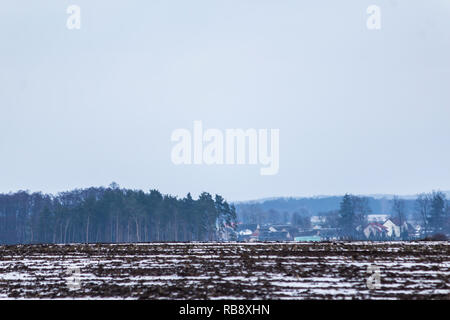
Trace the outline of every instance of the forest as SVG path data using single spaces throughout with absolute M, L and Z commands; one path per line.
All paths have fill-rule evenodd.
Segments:
M 180 199 L 170 195 L 163 195 L 157 189 L 148 192 L 120 188 L 117 184 L 113 183 L 108 187 L 80 189 L 58 193 L 57 195 L 19 191 L 14 193 L 0 194 L 0 244 L 59 243 L 109 243 L 175 241 L 208 241 L 219 240 L 226 229 L 234 227 L 236 223 L 236 209 L 219 195 L 214 196 L 204 191 L 197 199 L 193 199 L 190 193 Z

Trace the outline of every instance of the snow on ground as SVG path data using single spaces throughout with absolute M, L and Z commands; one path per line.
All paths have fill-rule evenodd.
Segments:
M 450 299 L 450 242 L 397 242 L 250 243 L 176 243 L 36 245 L 0 246 L 0 299 L 44 298 L 63 299 L 118 299 L 339 299 Z

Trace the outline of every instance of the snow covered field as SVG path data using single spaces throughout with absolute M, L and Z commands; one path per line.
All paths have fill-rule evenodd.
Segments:
M 152 299 L 450 299 L 450 242 L 385 242 L 379 243 L 361 242 L 333 243 L 175 243 L 72 245 L 28 245 L 0 246 L 0 299 L 21 298 L 62 298 L 101 299 L 111 298 Z

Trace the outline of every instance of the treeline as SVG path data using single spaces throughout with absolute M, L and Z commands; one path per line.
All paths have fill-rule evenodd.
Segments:
M 273 209 L 264 210 L 260 204 L 239 204 L 237 207 L 237 215 L 239 221 L 245 224 L 257 224 L 261 225 L 270 224 L 286 224 L 292 220 L 292 213 L 285 211 L 280 212 L 280 211 Z
M 282 225 L 289 224 L 300 227 L 304 229 L 307 229 L 311 227 L 310 212 L 304 208 L 300 208 L 292 212 L 284 211 L 280 211 L 272 209 L 265 211 L 261 205 L 257 204 L 242 204 L 238 206 L 237 214 L 238 220 L 244 224 L 257 224 L 261 226 L 264 225 Z
M 425 235 L 440 233 L 450 233 L 450 204 L 447 200 L 445 194 L 439 191 L 434 191 L 431 193 L 427 193 L 419 194 L 415 202 L 415 210 L 421 221 Z
M 426 237 L 430 235 L 442 234 L 446 234 L 450 233 L 450 205 L 444 193 L 439 191 L 432 191 L 434 192 L 419 194 L 416 199 L 414 207 L 415 215 L 419 218 L 418 221 L 422 227 L 421 236 Z M 363 239 L 362 230 L 361 226 L 367 225 L 367 215 L 372 213 L 369 204 L 368 198 L 355 196 L 350 194 L 346 194 L 341 201 L 339 210 L 334 213 L 327 216 L 327 221 L 331 225 L 339 230 L 341 238 L 348 239 Z M 394 220 L 402 228 L 408 221 L 406 211 L 406 201 L 395 196 L 392 201 L 392 206 L 390 218 Z M 401 235 L 402 239 L 407 239 L 408 235 Z
M 396 196 L 379 200 L 372 197 L 359 196 L 348 194 L 342 197 L 309 198 L 301 199 L 280 199 L 270 200 L 260 203 L 242 203 L 237 205 L 238 220 L 246 224 L 272 225 L 287 224 L 298 227 L 306 231 L 312 227 L 310 218 L 314 216 L 314 223 L 321 226 L 321 234 L 329 238 L 336 238 L 350 240 L 367 240 L 364 230 L 369 225 L 368 216 L 372 214 L 384 215 L 400 228 L 400 236 L 390 236 L 395 238 L 407 240 L 418 237 L 425 238 L 439 234 L 450 235 L 450 204 L 444 192 L 437 191 L 417 195 L 416 199 L 409 198 L 405 199 Z M 386 236 L 381 233 L 374 238 L 380 240 L 386 240 Z M 326 208 L 327 210 L 314 213 L 320 208 Z M 296 205 L 304 205 L 297 208 Z M 385 220 L 380 221 L 382 225 Z
M 55 243 L 111 243 L 165 241 L 207 241 L 220 240 L 236 223 L 236 211 L 233 205 L 229 205 L 220 195 L 212 196 L 204 191 L 195 201 L 190 194 L 181 199 L 168 195 L 163 195 L 157 190 L 146 191 L 123 189 L 113 183 L 107 188 L 98 188 L 78 189 L 53 195 L 23 191 L 0 195 L 0 244 Z
M 339 231 L 339 236 L 343 239 L 363 239 L 364 237 L 362 233 L 362 227 L 366 225 L 368 221 L 367 215 L 373 212 L 372 211 L 368 203 L 368 197 L 359 197 L 354 195 L 346 194 L 343 198 L 340 204 L 340 209 L 339 209 L 337 218 L 334 220 L 337 224 L 337 228 Z

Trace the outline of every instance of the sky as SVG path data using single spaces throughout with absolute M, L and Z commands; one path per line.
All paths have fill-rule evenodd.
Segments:
M 220 194 L 228 200 L 237 201 L 270 197 L 357 194 L 412 194 L 450 187 L 450 0 L 341 0 L 280 0 L 151 0 L 147 1 L 85 0 L 4 0 L 0 9 L 0 192 L 23 190 L 51 192 L 94 186 L 108 186 L 113 180 L 123 187 L 147 190 L 156 188 L 165 193 L 182 196 L 189 192 L 196 196 L 203 191 Z M 204 128 L 279 129 L 279 172 L 275 175 L 260 175 L 260 165 L 176 165 L 171 161 L 172 131 L 181 128 L 192 130 L 195 119 L 201 121 Z M 69 30 L 66 25 L 69 5 L 78 5 L 81 10 L 81 28 Z M 379 5 L 381 29 L 367 29 L 367 6 Z

